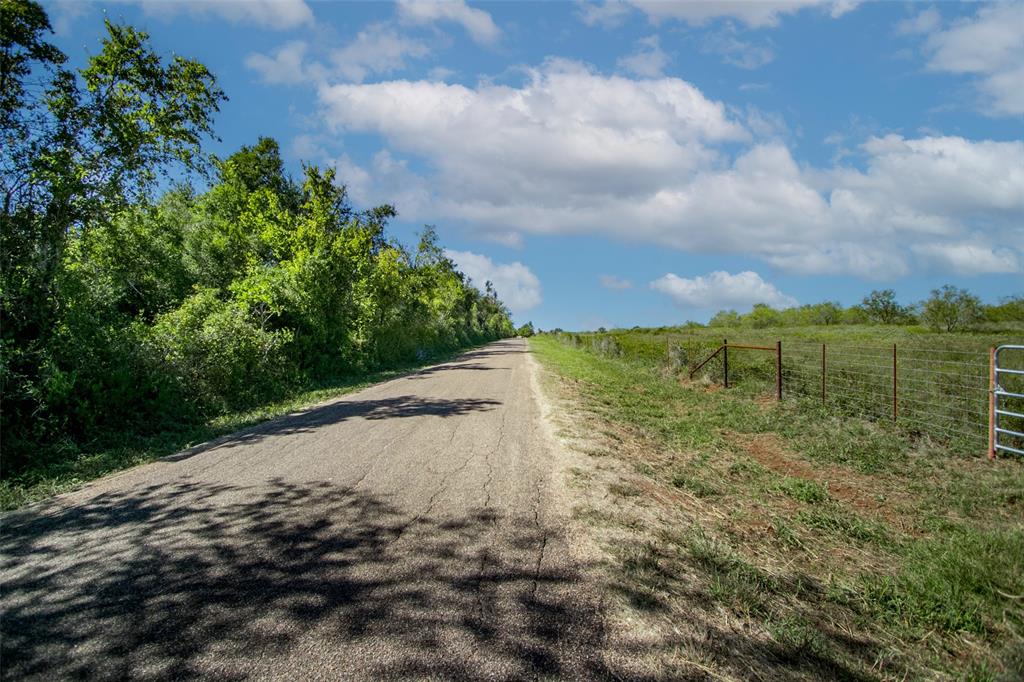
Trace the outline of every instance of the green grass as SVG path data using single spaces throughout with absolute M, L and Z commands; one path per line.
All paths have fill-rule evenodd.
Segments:
M 858 416 L 880 421 L 893 420 L 893 346 L 897 346 L 897 422 L 903 434 L 939 443 L 944 448 L 972 455 L 987 447 L 988 349 L 1001 343 L 1020 342 L 1024 325 L 1008 323 L 1004 329 L 950 334 L 935 333 L 920 327 L 874 325 L 790 327 L 768 329 L 736 328 L 680 328 L 613 330 L 605 333 L 559 334 L 562 341 L 606 357 L 639 362 L 679 377 L 688 376 L 688 369 L 709 356 L 726 338 L 732 343 L 774 347 L 777 340 L 782 342 L 784 396 L 803 403 L 804 409 L 819 406 L 840 417 Z M 734 349 L 729 352 L 729 378 L 732 391 L 748 395 L 769 395 L 775 391 L 775 352 Z M 696 378 L 721 384 L 723 377 L 723 363 L 721 354 L 697 373 Z M 821 344 L 826 344 L 825 399 L 821 399 Z M 864 467 L 876 464 L 866 460 Z M 1024 379 L 1017 388 L 1024 390 Z
M 284 400 L 277 401 L 248 410 L 222 415 L 205 423 L 185 423 L 156 435 L 142 436 L 129 432 L 109 435 L 102 443 L 80 446 L 70 443 L 59 446 L 40 465 L 0 479 L 0 510 L 9 510 L 58 494 L 71 491 L 95 479 L 167 456 L 196 445 L 292 412 L 408 374 L 428 365 L 443 362 L 464 353 L 465 349 L 432 359 L 429 363 L 412 365 L 358 376 L 335 379 L 302 390 Z
M 664 488 L 689 491 L 699 502 L 677 513 L 633 496 L 621 499 L 635 518 L 642 501 L 651 513 L 629 521 L 639 532 L 662 539 L 632 559 L 623 581 L 642 578 L 643 602 L 691 614 L 702 599 L 721 606 L 739 620 L 731 628 L 762 628 L 791 656 L 779 665 L 799 667 L 808 680 L 826 676 L 891 679 L 952 676 L 964 679 L 1014 679 L 1024 675 L 1024 461 L 1009 459 L 990 462 L 961 444 L 926 438 L 890 421 L 862 418 L 807 402 L 754 400 L 764 393 L 748 384 L 727 392 L 701 382 L 685 383 L 664 363 L 665 355 L 631 331 L 600 347 L 546 335 L 531 339 L 531 348 L 543 365 L 561 379 L 554 390 L 594 442 L 586 446 L 626 460 L 628 476 L 641 476 Z M 614 506 L 602 512 L 604 529 L 615 525 L 608 515 L 627 513 Z M 991 339 L 942 337 L 983 346 Z M 615 447 L 602 446 L 604 434 L 614 434 Z M 707 609 L 696 612 L 708 620 L 719 617 Z

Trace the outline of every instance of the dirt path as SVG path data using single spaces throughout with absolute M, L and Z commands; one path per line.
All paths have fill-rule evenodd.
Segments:
M 464 357 L 267 424 L 225 440 L 105 479 L 79 491 L 4 517 L 0 568 L 4 678 L 175 678 L 186 677 L 306 679 L 421 678 L 449 679 L 602 678 L 603 624 L 597 595 L 567 542 L 568 513 L 558 494 L 560 465 L 542 426 L 525 341 L 513 340 L 491 344 Z

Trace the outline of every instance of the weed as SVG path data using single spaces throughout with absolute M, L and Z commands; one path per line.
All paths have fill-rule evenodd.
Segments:
M 860 542 L 876 543 L 882 545 L 891 544 L 892 540 L 889 531 L 880 523 L 866 519 L 855 513 L 846 510 L 835 504 L 827 508 L 813 508 L 799 511 L 796 518 L 807 527 L 820 531 L 837 534 L 843 537 Z
M 775 580 L 743 559 L 730 547 L 722 541 L 710 536 L 699 528 L 692 531 L 685 540 L 691 561 L 709 577 L 711 585 L 710 591 L 714 598 L 730 605 L 744 613 L 755 613 L 765 611 L 765 594 L 777 591 L 778 587 Z
M 720 489 L 700 478 L 683 471 L 678 471 L 672 475 L 671 481 L 673 486 L 687 490 L 699 498 L 712 497 L 721 494 Z
M 810 504 L 815 504 L 823 502 L 829 498 L 828 494 L 825 488 L 816 482 L 794 477 L 786 476 L 778 483 L 777 488 L 794 499 Z

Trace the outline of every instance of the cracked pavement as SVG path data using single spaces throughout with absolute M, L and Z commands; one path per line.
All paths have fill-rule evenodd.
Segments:
M 506 339 L 458 358 L 94 483 L 81 490 L 4 516 L 0 547 L 3 678 L 430 679 L 595 679 L 609 676 L 601 661 L 605 630 L 599 595 L 573 547 L 568 509 L 561 495 L 558 454 L 544 429 L 525 341 Z

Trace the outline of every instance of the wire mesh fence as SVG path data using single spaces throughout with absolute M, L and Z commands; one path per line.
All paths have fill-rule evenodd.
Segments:
M 991 377 L 988 348 L 959 349 L 937 336 L 934 343 L 899 344 L 818 342 L 785 338 L 781 343 L 781 357 L 773 351 L 749 350 L 727 340 L 674 334 L 633 332 L 624 334 L 561 334 L 561 341 L 602 355 L 644 362 L 687 377 L 692 369 L 726 345 L 730 350 L 719 353 L 700 369 L 697 379 L 724 383 L 727 374 L 729 387 L 750 394 L 776 394 L 777 365 L 781 359 L 782 399 L 844 415 L 891 424 L 911 438 L 925 438 L 967 455 L 987 453 L 989 445 Z M 775 349 L 777 339 L 744 336 L 742 345 Z M 1024 394 L 1024 375 L 1010 375 L 1004 388 Z M 1024 414 L 1024 399 L 1006 408 Z M 1024 432 L 1024 420 L 1017 420 L 1007 428 Z
M 988 447 L 989 391 L 988 353 L 983 352 L 895 345 L 877 346 L 788 342 L 783 365 L 784 384 L 792 396 L 821 402 L 830 409 L 878 421 L 890 421 L 909 433 L 945 442 L 958 450 L 983 453 Z

